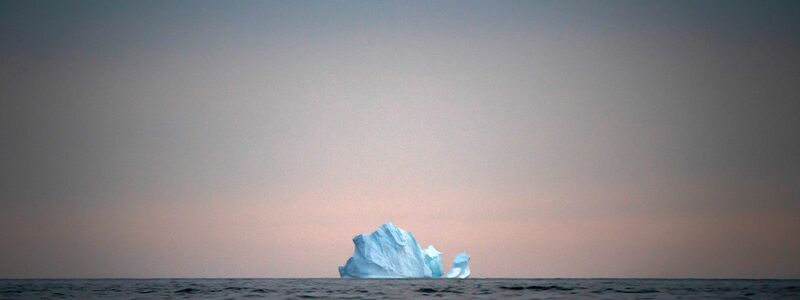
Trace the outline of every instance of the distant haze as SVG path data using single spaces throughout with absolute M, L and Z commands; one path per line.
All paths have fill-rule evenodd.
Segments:
M 474 277 L 800 277 L 800 6 L 797 1 L 43 1 L 0 1 L 0 277 L 332 277 L 353 251 L 352 237 L 390 221 L 414 234 L 423 247 L 433 243 L 443 253 L 446 270 L 457 252 L 467 250 Z

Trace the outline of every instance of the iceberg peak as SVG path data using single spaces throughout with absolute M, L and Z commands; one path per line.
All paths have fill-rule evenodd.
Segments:
M 389 222 L 381 225 L 371 233 L 358 235 L 353 238 L 355 248 L 353 254 L 343 266 L 339 266 L 339 273 L 342 278 L 439 278 L 443 277 L 441 253 L 432 244 L 423 250 L 418 243 L 412 233 L 404 230 Z M 449 278 L 467 278 L 469 274 L 468 262 L 470 257 L 464 252 L 456 256 L 453 269 L 447 274 Z M 451 277 L 451 273 L 456 275 Z

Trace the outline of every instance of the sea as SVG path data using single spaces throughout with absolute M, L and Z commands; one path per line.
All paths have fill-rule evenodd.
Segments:
M 8 279 L 0 280 L 0 298 L 5 299 L 232 299 L 256 298 L 277 299 L 419 299 L 424 298 L 489 299 L 507 298 L 514 299 L 691 299 L 800 299 L 800 280 L 722 279 L 485 279 L 478 278 L 460 279 L 234 279 L 26 279 L 22 280 Z

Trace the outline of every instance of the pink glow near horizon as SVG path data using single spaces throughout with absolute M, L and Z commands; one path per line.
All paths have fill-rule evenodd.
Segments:
M 382 223 L 390 221 L 414 233 L 423 247 L 433 243 L 444 255 L 444 263 L 448 269 L 455 253 L 465 250 L 473 256 L 471 267 L 477 277 L 677 277 L 735 277 L 743 274 L 788 276 L 792 273 L 776 273 L 782 266 L 800 262 L 800 252 L 787 250 L 800 249 L 800 242 L 791 238 L 792 231 L 800 222 L 793 214 L 777 212 L 733 212 L 722 214 L 691 214 L 638 213 L 587 216 L 579 213 L 558 212 L 558 203 L 528 205 L 540 201 L 512 204 L 513 199 L 496 200 L 464 191 L 443 191 L 440 195 L 378 194 L 362 193 L 362 198 L 349 196 L 353 190 L 340 194 L 302 194 L 272 201 L 208 199 L 201 203 L 162 202 L 83 210 L 72 208 L 70 213 L 52 211 L 49 225 L 5 218 L 4 226 L 14 224 L 23 230 L 5 238 L 21 241 L 9 247 L 16 250 L 58 247 L 63 251 L 39 261 L 57 270 L 78 271 L 77 276 L 117 276 L 123 271 L 130 276 L 173 276 L 336 277 L 336 265 L 343 264 L 353 250 L 351 238 L 356 234 L 369 232 Z M 76 274 L 54 272 L 48 276 L 72 276 Z M 121 256 L 130 261 L 116 261 Z

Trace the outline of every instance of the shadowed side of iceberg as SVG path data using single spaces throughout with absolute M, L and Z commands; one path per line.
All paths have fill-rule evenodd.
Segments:
M 442 253 L 437 250 L 433 245 L 429 245 L 424 251 L 425 257 L 425 262 L 428 267 L 431 271 L 432 277 L 437 278 L 442 277 L 443 274 L 442 269 L 442 259 L 441 255 Z

